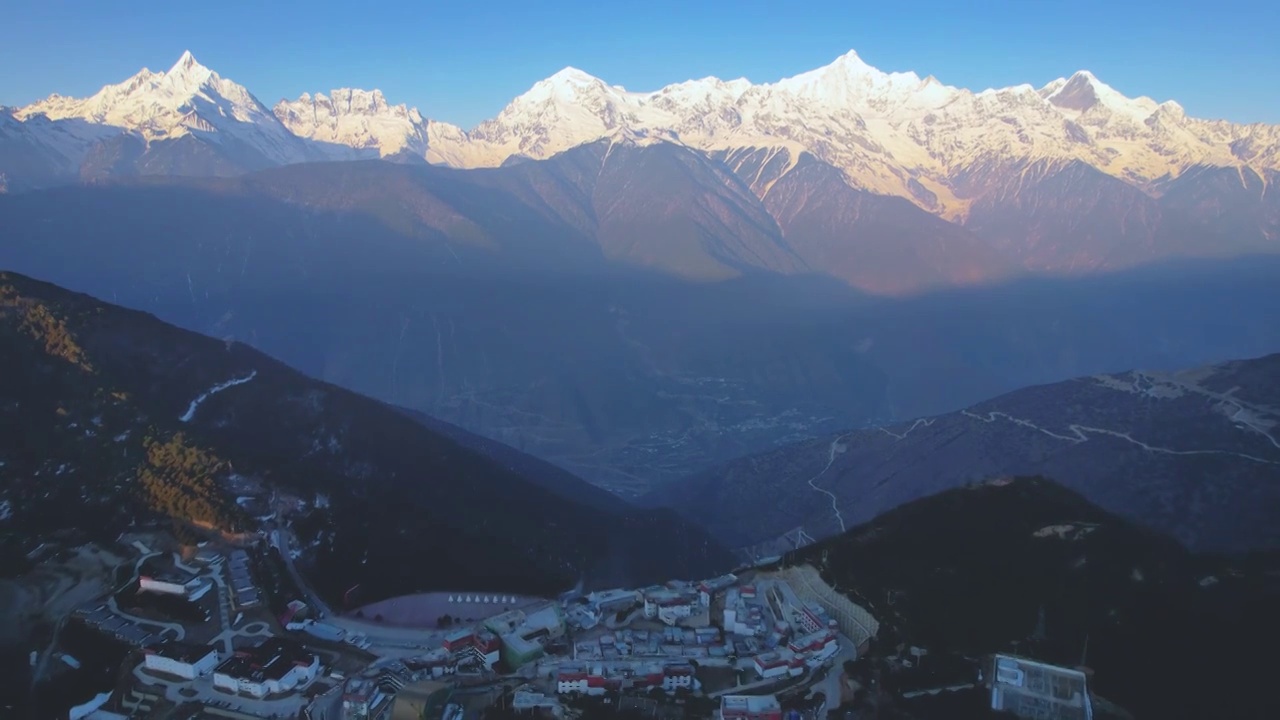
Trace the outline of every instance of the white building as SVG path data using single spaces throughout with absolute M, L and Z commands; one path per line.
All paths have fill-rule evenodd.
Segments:
M 173 575 L 165 575 L 147 576 L 140 576 L 140 590 L 155 593 L 186 596 L 189 590 L 188 586 L 194 586 L 194 578 L 184 578 Z
M 218 652 L 214 647 L 181 643 L 168 643 L 163 645 L 145 650 L 144 667 L 149 670 L 190 680 L 206 675 L 214 670 L 218 663 Z
M 834 630 L 825 630 L 795 638 L 788 644 L 788 648 L 795 653 L 805 655 L 810 666 L 815 666 L 836 654 L 839 650 L 838 636 Z
M 784 676 L 789 673 L 789 660 L 783 657 L 780 653 L 774 652 L 757 655 L 754 659 L 754 669 L 761 678 L 768 679 Z
M 677 665 L 667 665 L 663 670 L 663 675 L 662 688 L 666 691 L 670 692 L 679 689 L 692 689 L 695 672 L 692 665 L 684 664 Z
M 687 600 L 682 599 L 667 602 L 658 606 L 656 614 L 658 619 L 669 626 L 673 626 L 681 619 L 687 618 L 693 616 L 694 604 Z
M 780 703 L 774 695 L 760 696 L 722 695 L 719 716 L 723 720 L 781 720 L 782 714 Z
M 262 698 L 270 694 L 286 693 L 307 685 L 317 676 L 319 669 L 319 658 L 300 647 L 282 638 L 270 638 L 254 649 L 238 652 L 217 666 L 214 672 L 214 686 L 231 692 Z
M 557 675 L 557 694 L 564 694 L 577 693 L 582 694 L 588 694 L 588 673 L 585 668 L 568 666 L 561 668 Z

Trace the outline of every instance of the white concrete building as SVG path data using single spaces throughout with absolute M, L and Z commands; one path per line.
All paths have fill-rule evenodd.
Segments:
M 149 670 L 190 680 L 206 675 L 214 670 L 218 663 L 218 652 L 214 647 L 181 643 L 169 643 L 145 650 L 144 667 Z
M 317 676 L 319 669 L 319 658 L 297 645 L 281 638 L 270 638 L 257 647 L 246 651 L 239 651 L 216 667 L 213 678 L 215 687 L 261 699 L 268 695 L 289 692 L 309 684 Z
M 172 576 L 140 576 L 139 585 L 141 591 L 153 592 L 163 594 L 187 596 L 189 580 Z
M 768 679 L 780 677 L 787 675 L 790 669 L 789 659 L 776 652 L 757 655 L 753 660 L 754 669 L 761 678 Z
M 658 606 L 656 616 L 660 621 L 670 626 L 674 625 L 681 619 L 687 618 L 693 615 L 694 607 L 694 603 L 682 599 L 665 603 Z
M 670 692 L 679 689 L 692 689 L 695 672 L 692 665 L 682 664 L 680 665 L 669 665 L 663 668 L 663 675 L 662 688 L 666 691 Z

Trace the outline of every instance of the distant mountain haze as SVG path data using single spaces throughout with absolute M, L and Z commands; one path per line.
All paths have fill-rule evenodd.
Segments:
M 590 146 L 549 160 L 471 171 L 370 162 L 298 165 L 228 179 L 134 180 L 0 196 L 0 221 L 8 231 L 0 262 L 210 335 L 241 339 L 317 377 L 432 415 L 547 459 L 626 495 L 788 441 L 956 409 L 1025 385 L 1132 366 L 1172 369 L 1227 358 L 1259 355 L 1280 346 L 1279 259 L 1265 256 L 1229 261 L 1171 263 L 1093 278 L 1012 280 L 988 287 L 939 291 L 905 299 L 869 298 L 822 274 L 778 274 L 759 267 L 760 257 L 778 250 L 748 217 L 719 236 L 703 202 L 672 214 L 669 224 L 703 240 L 681 248 L 683 267 L 742 274 L 718 281 L 694 280 L 617 257 L 635 251 L 622 227 L 600 222 L 601 213 L 624 211 L 628 199 L 662 191 L 637 175 L 627 192 L 615 196 L 594 186 L 598 147 Z M 661 167 L 687 168 L 684 151 L 640 147 Z M 726 208 L 743 197 L 732 183 L 719 185 Z
M 299 539 L 299 563 L 322 595 L 338 607 L 344 592 L 358 583 L 369 600 L 426 590 L 470 589 L 553 595 L 580 583 L 602 587 L 711 575 L 733 564 L 729 553 L 670 511 L 638 510 L 576 478 L 514 451 L 476 441 L 438 421 L 425 424 L 394 408 L 310 378 L 242 344 L 204 337 L 161 323 L 157 318 L 0 270 L 0 502 L 5 508 L 6 554 L 67 528 L 112 541 L 132 526 L 197 526 L 235 532 L 284 526 Z M 294 511 L 276 511 L 269 525 L 250 515 L 237 501 L 277 493 L 298 498 Z
M 269 106 L 187 54 L 163 73 L 144 72 L 85 99 L 55 97 L 0 113 L 0 265 L 155 314 L 189 330 L 243 340 L 317 377 L 444 420 L 546 459 L 627 496 L 788 442 L 963 408 L 1016 387 L 1135 367 L 1173 369 L 1280 350 L 1280 214 L 1277 127 L 1190 119 L 1176 104 L 1125 98 L 1087 72 L 1048 84 L 972 92 L 906 73 L 880 73 L 851 52 L 823 68 L 772 84 L 707 79 L 632 93 L 570 68 L 539 82 L 492 119 L 468 131 L 436 122 L 371 90 L 336 89 Z
M 676 508 L 735 547 L 765 544 L 800 527 L 815 539 L 836 534 L 905 503 L 964 484 L 1007 475 L 1042 474 L 1063 478 L 1064 484 L 1105 509 L 1174 537 L 1192 549 L 1210 552 L 1242 552 L 1259 548 L 1280 549 L 1280 533 L 1274 521 L 1280 512 L 1280 355 L 1272 355 L 1171 373 L 1138 371 L 1083 377 L 1059 383 L 1024 388 L 952 413 L 816 439 L 734 461 L 719 469 L 654 491 L 651 502 Z

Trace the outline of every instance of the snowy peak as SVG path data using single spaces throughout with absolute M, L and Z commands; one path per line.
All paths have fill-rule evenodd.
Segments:
M 164 75 L 176 83 L 182 81 L 198 86 L 204 83 L 214 75 L 213 71 L 199 63 L 188 49 L 179 58 L 169 70 Z
M 537 83 L 528 91 L 514 100 L 511 105 L 537 105 L 551 103 L 571 103 L 585 97 L 600 97 L 626 94 L 621 88 L 611 88 L 602 80 L 576 68 L 568 67 Z
M 935 81 L 931 82 L 923 81 L 915 72 L 885 73 L 869 65 L 854 51 L 850 51 L 826 66 L 779 81 L 773 86 L 776 90 L 827 108 L 859 111 L 865 114 L 886 114 L 902 106 L 912 104 L 912 99 L 922 91 L 937 95 L 933 100 L 945 102 L 954 90 Z
M 1060 108 L 1078 111 L 1086 111 L 1099 103 L 1099 88 L 1112 89 L 1099 82 L 1093 74 L 1086 70 L 1081 70 L 1072 75 L 1070 79 L 1059 79 L 1052 84 L 1056 88 L 1045 98 L 1051 103 Z
M 571 66 L 567 66 L 543 81 L 552 85 L 586 85 L 603 82 L 598 78 L 586 72 Z
M 244 87 L 224 78 L 198 62 L 190 51 L 185 51 L 167 72 L 156 73 L 145 68 L 122 83 L 106 86 L 89 98 L 79 99 L 55 95 L 24 108 L 18 114 L 23 121 L 41 114 L 51 120 L 82 120 L 90 124 L 136 133 L 147 142 L 176 139 L 192 135 L 209 142 L 234 141 L 242 148 L 236 151 L 248 165 L 297 163 L 308 158 L 304 144 L 285 129 L 263 104 Z M 244 153 L 259 156 L 261 161 L 249 159 Z
M 1054 87 L 1053 91 L 1042 94 L 1050 103 L 1061 110 L 1081 113 L 1090 112 L 1113 113 L 1125 119 L 1139 123 L 1156 110 L 1158 105 L 1148 97 L 1129 98 L 1100 80 L 1092 73 L 1086 70 L 1081 70 L 1072 75 L 1069 79 L 1058 79 L 1045 88 Z
M 513 156 L 538 159 L 602 139 L 623 143 L 667 141 L 708 152 L 762 150 L 807 153 L 843 171 L 850 186 L 877 193 L 901 196 L 950 220 L 965 217 L 974 195 L 959 179 L 974 167 L 1022 167 L 1028 164 L 1079 162 L 1156 194 L 1153 183 L 1199 165 L 1280 170 L 1280 127 L 1189 119 L 1177 103 L 1128 98 L 1085 69 L 1037 88 L 1027 84 L 972 92 L 914 72 L 883 72 L 851 50 L 824 66 L 770 84 L 702 77 L 643 92 L 628 91 L 571 65 L 538 82 L 470 132 L 425 118 L 416 108 L 389 102 L 381 91 L 343 88 L 282 101 L 269 110 L 244 88 L 218 75 L 186 51 L 166 72 L 143 71 L 84 100 L 54 95 L 12 114 L 33 134 L 38 133 L 63 156 L 74 158 L 80 146 L 123 131 L 149 142 L 184 137 L 254 149 L 273 164 L 318 158 L 409 157 L 461 167 L 499 166 Z
M 281 100 L 273 109 L 275 117 L 291 132 L 298 136 L 322 143 L 353 148 L 381 157 L 404 154 L 419 160 L 426 159 L 429 143 L 427 123 L 417 109 L 403 104 L 391 105 L 380 90 L 337 88 L 328 93 L 303 94 L 295 101 Z
M 422 123 L 422 116 L 416 108 L 411 108 L 404 104 L 391 105 L 380 90 L 376 89 L 368 91 L 360 89 L 338 88 L 330 91 L 327 95 L 323 93 L 310 94 L 305 92 L 295 101 L 281 100 L 274 108 L 278 118 L 282 112 L 296 111 L 308 108 L 314 113 L 335 118 L 345 116 L 384 117 L 392 117 L 404 119 L 416 123 Z

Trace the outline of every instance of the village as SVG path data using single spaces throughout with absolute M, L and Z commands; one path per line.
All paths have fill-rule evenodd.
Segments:
M 331 720 L 468 719 L 512 714 L 573 719 L 605 711 L 630 710 L 655 718 L 717 717 L 734 720 L 822 720 L 862 689 L 841 669 L 860 658 L 881 628 L 869 612 L 826 584 L 812 566 L 754 568 L 696 581 L 675 580 L 653 586 L 566 593 L 555 599 L 482 592 L 429 593 L 393 598 L 345 612 L 333 612 L 304 582 L 292 565 L 287 532 L 276 530 L 246 544 L 212 540 L 193 546 L 177 546 L 164 533 L 140 533 L 120 539 L 136 552 L 131 575 L 115 593 L 77 607 L 63 633 L 62 666 L 78 666 L 77 648 L 94 648 L 94 638 L 120 648 L 126 672 L 118 683 L 70 712 L 76 720 L 163 716 L 175 708 L 193 709 L 195 717 Z M 1067 713 L 1054 716 L 1090 718 L 1083 679 L 1065 678 L 1077 691 L 1027 701 Z M 1052 674 L 1060 669 L 1037 670 L 1005 658 L 1001 678 Z M 1014 703 L 1020 687 L 1007 682 L 991 702 Z

